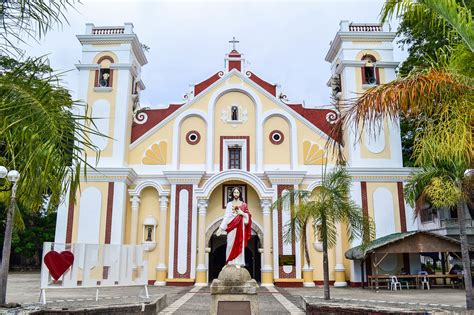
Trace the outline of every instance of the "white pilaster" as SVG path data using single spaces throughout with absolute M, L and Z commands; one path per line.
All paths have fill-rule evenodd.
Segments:
M 126 200 L 127 184 L 124 182 L 114 182 L 113 208 L 113 212 L 111 226 L 111 237 L 110 244 L 123 244 L 125 239 L 125 228 L 126 204 Z
M 261 205 L 263 217 L 263 228 L 264 232 L 263 247 L 263 266 L 261 270 L 262 271 L 262 286 L 273 286 L 273 281 L 270 281 L 270 279 L 263 279 L 263 278 L 267 277 L 266 273 L 273 274 L 272 261 L 271 246 L 272 242 L 271 225 L 271 200 L 263 199 L 261 201 Z
M 336 228 L 339 233 L 337 233 L 336 240 L 335 256 L 336 260 L 336 264 L 334 270 L 336 273 L 340 273 L 341 275 L 341 279 L 340 279 L 334 283 L 334 287 L 345 287 L 347 286 L 347 282 L 342 280 L 344 276 L 345 270 L 345 268 L 343 264 L 343 258 L 342 235 L 342 227 L 340 222 L 336 223 Z
M 133 195 L 130 200 L 131 204 L 131 227 L 130 232 L 131 230 L 130 240 L 130 244 L 135 245 L 137 244 L 137 235 L 138 221 L 138 217 L 140 201 L 140 197 L 137 195 Z
M 169 200 L 168 196 L 160 196 L 159 200 L 160 202 L 160 206 L 159 229 L 159 240 L 158 238 L 159 250 L 158 263 L 156 269 L 159 274 L 164 273 L 166 274 L 167 266 L 166 268 L 165 253 L 166 234 L 167 226 L 167 216 L 168 204 Z M 163 286 L 167 284 L 163 279 L 157 279 L 154 284 L 156 286 Z
M 207 277 L 206 256 L 205 235 L 206 233 L 205 228 L 205 224 L 207 209 L 209 203 L 207 199 L 199 199 L 198 202 L 198 260 L 198 264 L 196 270 L 198 274 L 197 276 L 195 286 L 206 286 L 207 282 L 206 275 Z

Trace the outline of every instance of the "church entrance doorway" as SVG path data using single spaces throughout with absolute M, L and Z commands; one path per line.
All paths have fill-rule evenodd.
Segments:
M 209 267 L 209 283 L 218 277 L 219 273 L 225 265 L 226 249 L 226 236 L 224 235 L 219 236 L 213 235 L 210 240 Z M 245 267 L 249 272 L 251 277 L 258 282 L 261 282 L 261 255 L 258 250 L 261 247 L 259 237 L 256 235 L 252 235 L 245 250 Z

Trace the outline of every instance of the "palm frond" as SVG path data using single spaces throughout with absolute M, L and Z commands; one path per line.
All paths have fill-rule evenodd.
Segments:
M 474 108 L 472 105 L 474 98 L 467 94 L 461 100 L 453 100 L 448 103 L 450 110 L 434 116 L 429 123 L 424 124 L 422 129 L 415 136 L 413 150 L 413 155 L 415 159 L 415 165 L 430 165 L 436 167 L 446 167 L 452 170 L 457 169 L 457 177 L 461 178 L 465 170 L 470 167 L 473 156 L 474 144 L 473 136 L 474 134 L 474 127 L 472 123 L 474 120 Z
M 427 70 L 411 74 L 406 77 L 397 79 L 389 83 L 374 87 L 366 91 L 360 98 L 349 100 L 341 106 L 342 115 L 335 128 L 341 130 L 354 130 L 357 136 L 355 141 L 359 141 L 364 130 L 375 136 L 379 135 L 382 124 L 387 120 L 397 122 L 399 115 L 417 118 L 421 115 L 433 120 L 445 119 L 453 116 L 453 105 L 459 105 L 459 111 L 458 122 L 463 119 L 465 123 L 456 125 L 457 128 L 472 128 L 468 119 L 472 119 L 472 115 L 473 83 L 472 79 L 444 68 L 440 69 L 431 68 Z M 458 156 L 470 156 L 472 151 L 472 135 L 468 138 L 461 138 L 463 146 L 459 146 Z M 329 142 L 334 152 L 338 152 L 341 157 L 345 142 Z M 426 122 L 420 120 L 416 122 L 421 124 Z M 461 133 L 458 137 L 464 137 L 465 133 Z M 438 133 L 438 138 L 443 136 Z
M 68 9 L 73 8 L 76 3 L 80 3 L 80 1 L 70 0 L 24 0 L 20 1 L 2 1 L 0 5 L 0 27 L 2 30 L 0 33 L 0 51 L 2 55 L 21 55 L 22 51 L 19 47 L 17 43 L 25 43 L 25 37 L 36 39 L 36 37 L 42 38 L 53 27 L 57 25 L 61 26 L 63 22 L 67 23 L 67 19 L 65 15 Z
M 382 8 L 380 15 L 383 23 L 395 17 L 400 17 L 404 15 L 413 15 L 418 18 L 429 19 L 434 26 L 442 26 L 446 36 L 451 36 L 450 32 L 446 25 L 450 25 L 454 30 L 454 32 L 460 36 L 472 52 L 474 48 L 474 24 L 472 20 L 472 12 L 462 1 L 450 0 L 420 0 L 416 1 L 410 0 L 387 0 Z
M 473 91 L 473 80 L 445 69 L 437 69 L 431 68 L 430 70 L 412 74 L 404 78 L 400 78 L 385 84 L 374 87 L 366 91 L 359 99 L 349 100 L 347 109 L 343 112 L 341 121 L 349 125 L 353 120 L 361 124 L 354 127 L 360 130 L 366 128 L 373 130 L 380 128 L 382 119 L 387 118 L 395 122 L 400 113 L 413 117 L 423 113 L 429 116 L 439 113 L 450 111 L 449 103 L 454 99 L 460 98 L 466 94 Z
M 422 0 L 421 2 L 426 6 L 438 14 L 446 20 L 462 38 L 471 51 L 474 51 L 474 24 L 472 20 L 472 14 L 471 10 L 464 5 L 462 1 L 450 0 Z
M 82 166 L 94 167 L 87 162 L 86 152 L 90 150 L 98 153 L 97 149 L 89 139 L 89 134 L 100 134 L 95 128 L 90 118 L 72 113 L 73 108 L 82 105 L 71 100 L 70 93 L 59 85 L 60 77 L 54 73 L 46 75 L 40 59 L 30 59 L 23 63 L 10 63 L 11 69 L 4 69 L 0 79 L 0 117 L 0 140 L 6 144 L 5 159 L 8 163 L 7 167 L 16 169 L 22 174 L 18 183 L 18 190 L 19 202 L 31 210 L 37 209 L 42 205 L 44 195 L 51 195 L 50 207 L 54 208 L 59 202 L 61 197 L 69 187 L 75 189 L 79 181 L 78 169 Z
M 423 167 L 410 175 L 410 176 L 405 187 L 405 192 L 406 198 L 409 203 L 414 209 L 414 214 L 415 218 L 418 217 L 428 201 L 427 200 L 426 189 L 429 185 L 433 178 L 448 178 L 451 180 L 455 180 L 455 175 L 446 168 L 430 167 Z

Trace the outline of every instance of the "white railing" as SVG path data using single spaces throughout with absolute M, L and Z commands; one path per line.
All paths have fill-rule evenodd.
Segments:
M 382 32 L 382 26 L 379 24 L 357 24 L 353 23 L 349 25 L 349 31 L 354 32 Z
M 95 35 L 107 35 L 124 34 L 125 30 L 125 28 L 123 27 L 94 27 L 92 30 L 92 34 Z
M 41 281 L 40 286 L 41 290 L 40 299 L 46 305 L 46 289 L 96 288 L 96 301 L 98 298 L 98 289 L 104 287 L 133 286 L 144 286 L 146 295 L 148 298 L 148 292 L 147 288 L 148 280 L 148 253 L 143 245 L 86 244 L 78 243 L 68 244 L 45 242 L 43 246 L 43 250 L 41 272 Z
M 446 228 L 457 228 L 459 227 L 458 220 L 457 218 L 452 218 L 448 219 L 444 219 L 440 220 L 440 223 L 441 227 Z M 474 227 L 474 220 L 470 219 L 466 219 L 465 221 L 466 227 Z

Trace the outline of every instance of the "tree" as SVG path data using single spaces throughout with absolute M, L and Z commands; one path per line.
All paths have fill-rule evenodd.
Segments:
M 76 0 L 23 0 L 21 1 L 2 1 L 0 4 L 0 35 L 0 55 L 22 55 L 23 51 L 18 46 L 19 43 L 25 43 L 24 35 L 29 39 L 34 39 L 41 38 L 56 25 L 61 25 L 66 19 L 65 14 L 68 8 L 73 8 Z
M 274 203 L 273 207 L 277 207 L 281 211 L 285 203 L 289 203 L 291 211 L 290 221 L 284 226 L 283 237 L 286 242 L 291 242 L 294 238 L 302 240 L 306 263 L 311 264 L 310 260 L 307 236 L 308 225 L 312 225 L 314 231 L 318 231 L 322 241 L 323 247 L 323 265 L 324 287 L 324 296 L 326 300 L 330 300 L 328 254 L 328 249 L 333 247 L 336 243 L 337 235 L 343 232 L 337 230 L 337 223 L 343 223 L 347 227 L 346 231 L 349 241 L 357 239 L 362 239 L 364 244 L 374 236 L 373 222 L 369 218 L 364 216 L 362 210 L 355 202 L 350 199 L 350 195 L 351 177 L 343 167 L 336 167 L 333 171 L 327 174 L 324 172 L 320 186 L 313 191 L 301 190 L 290 191 L 281 197 Z
M 31 211 L 19 204 L 18 211 L 14 217 L 15 219 L 12 237 L 12 251 L 10 264 L 12 268 L 12 261 L 16 261 L 17 266 L 28 267 L 32 266 L 36 268 L 41 267 L 42 251 L 43 242 L 54 240 L 56 219 L 56 211 L 46 211 L 42 209 L 38 211 Z M 6 212 L 8 201 L 6 203 L 0 196 L 0 212 L 1 220 L 0 228 L 3 232 L 5 225 Z M 4 235 L 0 232 L 0 245 L 3 245 Z M 1 195 L 8 197 L 6 193 Z
M 471 11 L 462 3 L 451 0 L 420 0 L 416 2 L 405 0 L 388 0 L 382 12 L 383 19 L 412 10 L 417 14 L 428 10 L 431 14 L 433 24 L 451 25 L 453 31 L 445 35 L 452 39 L 453 33 L 463 41 L 453 47 L 449 56 L 441 51 L 437 62 L 432 63 L 428 69 L 416 69 L 404 77 L 368 90 L 358 99 L 348 100 L 341 108 L 341 118 L 337 124 L 339 128 L 353 126 L 359 133 L 364 129 L 377 137 L 382 122 L 386 119 L 397 122 L 399 116 L 407 117 L 415 123 L 415 135 L 413 145 L 413 155 L 414 165 L 423 168 L 412 175 L 408 187 L 413 200 L 418 200 L 418 205 L 428 198 L 431 202 L 446 205 L 455 203 L 457 208 L 466 293 L 466 309 L 474 309 L 469 253 L 464 220 L 468 195 L 467 184 L 469 178 L 467 170 L 472 168 L 473 147 L 474 89 L 472 77 L 474 30 Z M 440 183 L 445 184 L 440 198 Z M 342 144 L 334 143 L 336 147 L 342 151 Z M 339 159 L 344 157 L 339 150 Z
M 437 15 L 433 16 L 433 13 L 429 10 L 419 10 L 413 6 L 409 6 L 402 16 L 400 16 L 401 20 L 397 30 L 397 42 L 401 48 L 407 49 L 408 55 L 398 68 L 398 72 L 401 77 L 405 77 L 414 69 L 425 69 L 430 67 L 434 63 L 439 63 L 441 55 L 437 53 L 442 49 L 449 57 L 451 53 L 451 48 L 456 46 L 462 42 L 462 38 L 453 32 L 452 26 L 443 22 L 443 18 Z M 457 0 L 458 4 L 464 2 L 468 8 L 472 11 L 474 5 L 474 1 L 470 0 Z M 446 36 L 446 32 L 451 32 L 452 36 Z
M 23 207 L 36 212 L 44 206 L 44 197 L 48 196 L 48 210 L 55 209 L 65 193 L 71 191 L 73 197 L 78 184 L 81 166 L 88 165 L 86 151 L 98 151 L 89 139 L 89 135 L 98 133 L 95 129 L 92 119 L 74 113 L 73 108 L 83 105 L 72 100 L 68 91 L 60 85 L 60 77 L 44 64 L 41 59 L 30 59 L 20 62 L 4 56 L 0 60 L 0 139 L 3 149 L 1 156 L 2 162 L 7 168 L 18 170 L 21 174 L 17 186 L 18 199 L 12 197 L 6 219 L 0 285 L 0 305 L 5 302 L 13 223 L 17 200 Z
M 21 175 L 17 185 L 13 185 L 5 223 L 4 245 L 2 251 L 2 264 L 0 272 L 0 305 L 5 303 L 14 215 L 17 210 L 15 193 L 18 185 L 19 199 L 20 203 L 34 211 L 38 209 L 45 194 L 50 196 L 49 208 L 56 206 L 62 194 L 68 187 L 73 194 L 79 179 L 79 169 L 87 161 L 80 156 L 88 150 L 96 150 L 87 137 L 88 131 L 95 133 L 93 123 L 90 119 L 73 114 L 71 108 L 79 104 L 72 101 L 67 90 L 59 86 L 59 77 L 49 69 L 49 73 L 44 71 L 45 67 L 40 59 L 29 59 L 22 63 L 4 56 L 13 55 L 24 55 L 18 44 L 24 41 L 23 35 L 31 39 L 41 38 L 48 30 L 66 20 L 64 12 L 75 4 L 75 0 L 26 0 L 24 1 L 3 1 L 0 5 L 0 19 L 2 31 L 0 35 L 0 54 L 2 58 L 0 73 L 0 156 L 2 164 L 20 171 Z
M 400 18 L 401 20 L 397 32 L 398 37 L 397 42 L 402 49 L 407 48 L 408 56 L 401 64 L 398 69 L 398 72 L 401 77 L 405 77 L 413 70 L 420 70 L 430 68 L 433 63 L 438 63 L 442 62 L 441 58 L 450 58 L 452 54 L 453 48 L 462 43 L 462 38 L 454 32 L 452 26 L 444 22 L 442 16 L 434 15 L 429 9 L 420 10 L 413 6 L 409 6 Z M 411 118 L 400 116 L 400 126 L 402 139 L 403 159 L 405 166 L 414 167 L 414 162 L 412 158 L 414 137 L 417 132 L 415 127 L 417 118 Z M 470 0 L 457 0 L 458 3 L 464 3 L 472 11 L 474 5 L 474 1 Z M 451 36 L 446 36 L 447 33 L 451 33 Z

